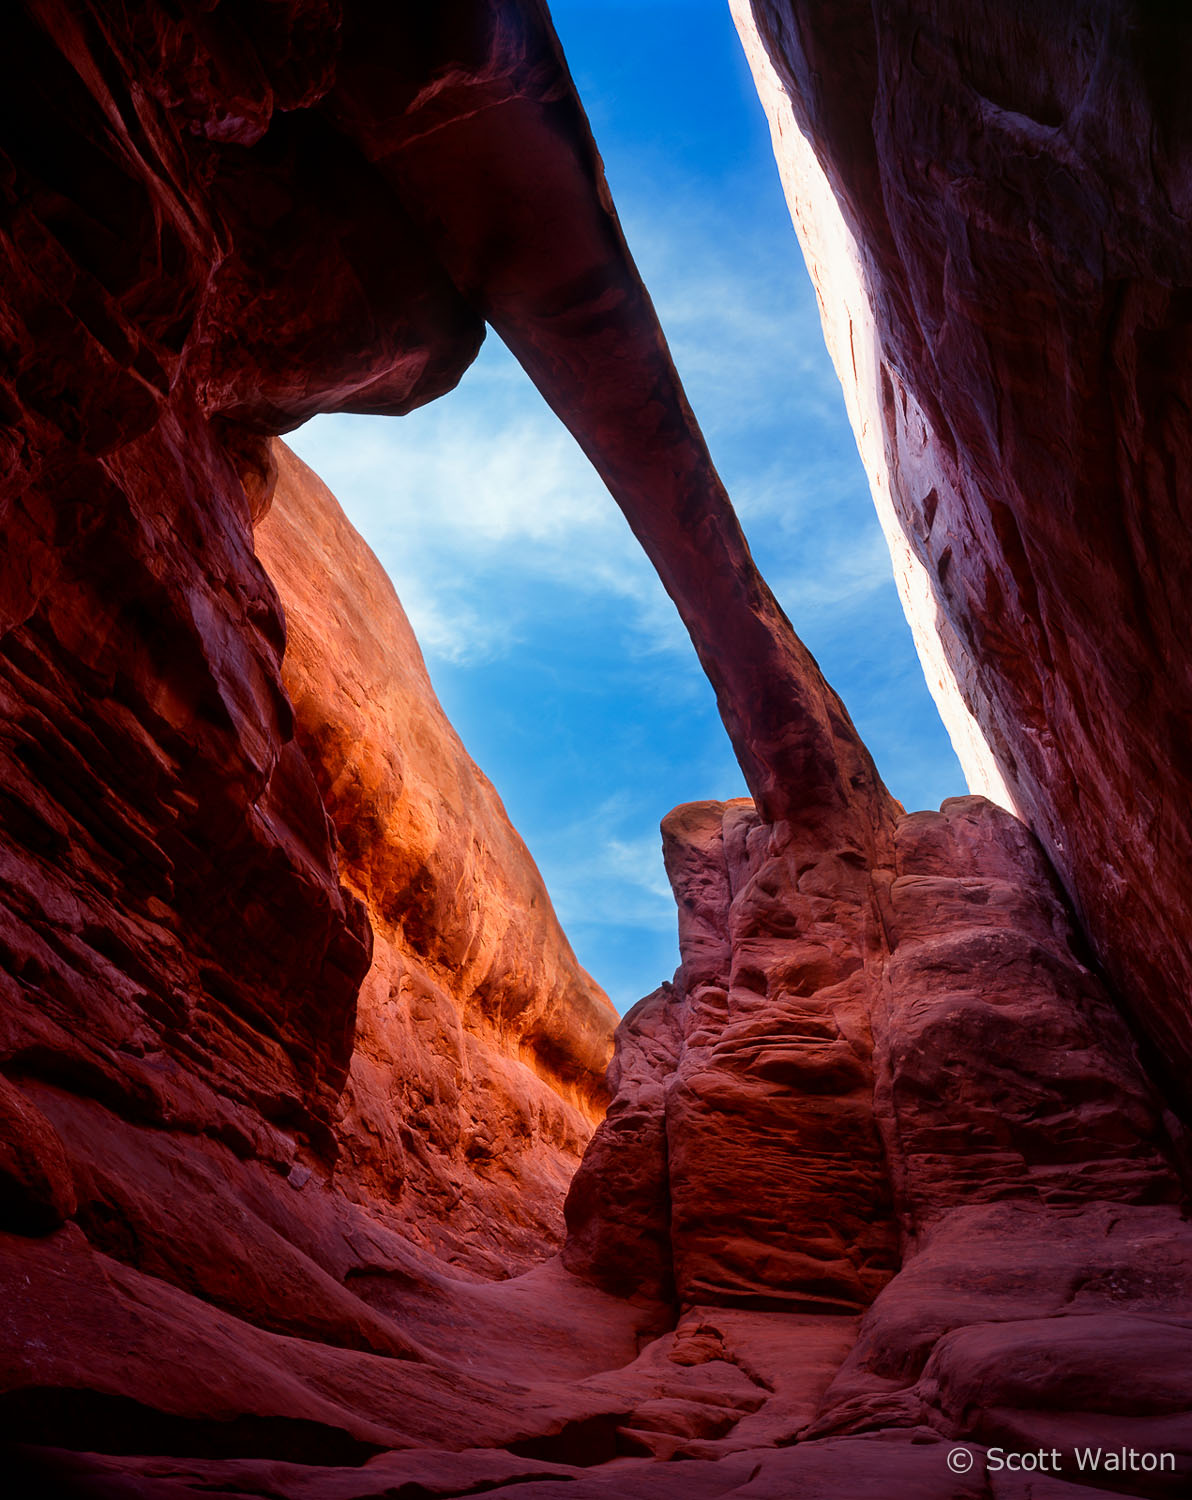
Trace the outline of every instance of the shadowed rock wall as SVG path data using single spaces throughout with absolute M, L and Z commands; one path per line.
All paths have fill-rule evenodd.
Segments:
M 1191 1255 L 1171 1122 L 1032 835 L 979 797 L 908 816 L 886 793 L 842 706 L 757 575 L 620 234 L 588 128 L 542 5 L 460 0 L 432 8 L 321 0 L 111 7 L 33 0 L 3 14 L 5 450 L 0 628 L 3 998 L 0 1066 L 0 1438 L 26 1445 L 0 1472 L 13 1492 L 168 1500 L 210 1492 L 311 1500 L 488 1492 L 513 1500 L 896 1495 L 905 1500 L 1071 1500 L 1075 1443 L 1160 1449 L 1179 1467 L 1113 1477 L 1119 1492 L 1165 1500 L 1187 1492 L 1192 1461 Z M 526 851 L 443 719 L 390 586 L 323 487 L 271 439 L 315 410 L 403 411 L 447 389 L 476 353 L 486 316 L 499 328 L 608 482 L 686 620 L 756 800 L 678 808 L 663 829 L 679 909 L 683 966 L 619 1028 L 610 1107 L 569 1190 L 565 1253 L 550 1260 L 564 1175 L 600 1106 L 610 1016 L 554 924 Z M 828 62 L 869 75 L 852 6 L 799 10 L 798 35 Z M 1063 1450 L 1062 1477 L 983 1473 L 987 1444 Z M 1008 592 L 987 619 L 1009 662 L 1025 612 Z M 1115 72 L 1112 17 L 1088 12 L 1101 80 Z M 1090 800 L 1083 838 L 1109 848 L 1117 810 Z M 974 1473 L 957 1476 L 944 1460 L 956 1440 L 973 1445 Z M 891 109 L 931 95 L 908 66 Z M 1143 906 L 1122 923 L 1126 952 L 1149 920 Z
M 293 604 L 295 642 L 286 672 L 307 716 L 297 735 L 285 679 L 286 624 L 274 585 L 253 551 L 277 474 L 266 433 L 320 408 L 402 409 L 444 391 L 473 357 L 484 332 L 391 193 L 309 108 L 328 88 L 342 19 L 336 7 L 14 7 L 4 13 L 4 488 L 0 505 L 3 1435 L 114 1451 L 277 1452 L 358 1460 L 379 1407 L 391 1442 L 428 1390 L 411 1322 L 374 1307 L 370 1278 L 387 1276 L 435 1308 L 443 1259 L 498 1276 L 543 1257 L 559 1238 L 566 1180 L 600 1108 L 613 1010 L 576 966 L 528 855 L 433 699 L 399 607 L 376 565 L 320 486 L 307 493 L 284 455 L 287 484 L 268 534 Z M 405 820 L 400 854 L 376 852 L 394 802 Z M 332 808 L 348 807 L 343 885 Z M 505 1405 L 510 1441 L 535 1431 Z M 440 1408 L 453 1408 L 459 1382 L 442 1376 Z
M 663 822 L 667 864 L 679 906 L 682 963 L 674 982 L 641 1002 L 618 1029 L 613 1101 L 570 1188 L 565 1266 L 614 1292 L 650 1287 L 719 1328 L 719 1309 L 768 1309 L 793 1361 L 810 1365 L 801 1390 L 791 1381 L 729 1435 L 654 1438 L 659 1456 L 714 1457 L 758 1441 L 812 1443 L 846 1434 L 931 1432 L 1015 1450 L 1054 1446 L 1076 1470 L 1075 1445 L 1164 1446 L 1192 1465 L 1187 1358 L 1177 1353 L 1192 1313 L 1192 1237 L 1164 1108 L 1104 987 L 1082 962 L 1069 908 L 1036 841 L 1013 816 L 979 798 L 949 799 L 939 813 L 891 814 L 888 838 L 872 863 L 846 844 L 826 849 L 761 822 L 749 801 L 680 807 Z M 830 1383 L 815 1381 L 819 1352 L 835 1337 L 853 1344 Z
M 1192 59 L 1192 27 L 1179 6 L 1087 3 L 886 5 L 879 12 L 858 0 L 733 0 L 733 9 L 771 124 L 777 158 L 925 669 L 973 787 L 1016 809 L 1035 830 L 1069 890 L 1096 951 L 1165 1062 L 1167 1085 L 1187 1109 L 1192 1008 L 1190 719 L 1188 495 L 1192 489 L 1189 303 L 1192 263 L 1186 226 L 1192 195 L 1192 119 L 1185 79 Z

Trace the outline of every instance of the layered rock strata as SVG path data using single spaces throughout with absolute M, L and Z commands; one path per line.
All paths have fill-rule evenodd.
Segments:
M 976 798 L 908 816 L 887 795 L 843 708 L 757 576 L 622 240 L 588 129 L 542 6 L 465 0 L 431 9 L 324 0 L 118 7 L 33 0 L 3 17 L 6 489 L 0 627 L 3 997 L 0 1049 L 0 1432 L 9 1491 L 169 1500 L 206 1493 L 312 1500 L 491 1493 L 511 1500 L 895 1495 L 904 1500 L 1061 1500 L 1084 1492 L 1076 1444 L 1170 1453 L 1172 1467 L 1109 1474 L 1119 1494 L 1185 1494 L 1192 1450 L 1190 1239 L 1174 1157 L 1178 1139 L 1035 841 L 1013 817 Z M 476 352 L 488 316 L 500 329 L 606 478 L 690 627 L 756 801 L 680 808 L 665 821 L 666 858 L 680 908 L 683 966 L 619 1028 L 611 1105 L 569 1190 L 567 1247 L 553 1259 L 563 1178 L 600 1106 L 609 1014 L 568 950 L 523 847 L 444 720 L 390 586 L 323 488 L 270 438 L 318 409 L 399 413 L 448 389 Z M 796 33 L 864 72 L 848 8 L 800 10 Z M 985 1470 L 994 1446 L 1062 1452 L 1059 1475 Z M 1088 840 L 1111 848 L 1117 808 L 1090 802 Z M 972 1473 L 948 1468 L 954 1441 L 971 1446 Z
M 1187 496 L 1192 485 L 1187 300 L 1192 267 L 1186 224 L 1192 186 L 1192 121 L 1180 79 L 1192 56 L 1192 30 L 1176 9 L 1051 4 L 1029 12 L 992 3 L 871 6 L 858 0 L 731 0 L 770 124 L 777 158 L 920 654 L 972 786 L 1022 813 L 1059 869 L 1097 953 L 1147 1031 L 1186 1110 L 1192 1048 L 1192 940 L 1185 917 L 1192 891 L 1189 615 Z
M 373 1317 L 360 1337 L 408 1340 L 403 1350 L 253 1334 L 231 1319 L 215 1327 L 185 1320 L 187 1302 L 157 1279 L 111 1265 L 97 1284 L 76 1242 L 56 1236 L 51 1260 L 30 1241 L 21 1261 L 49 1329 L 65 1315 L 57 1296 L 137 1349 L 187 1329 L 192 1366 L 130 1407 L 81 1408 L 53 1412 L 107 1451 L 137 1441 L 189 1457 L 37 1455 L 58 1483 L 122 1482 L 130 1495 L 176 1497 L 208 1491 L 313 1497 L 468 1493 L 597 1497 L 852 1495 L 871 1491 L 934 1500 L 1087 1495 L 1077 1450 L 1170 1454 L 1171 1468 L 1110 1477 L 1116 1493 L 1175 1499 L 1192 1473 L 1188 1332 L 1192 1324 L 1192 1240 L 1159 1103 L 1102 986 L 1074 952 L 1070 914 L 1036 843 L 1018 821 L 972 797 L 896 819 L 881 866 L 809 854 L 743 802 L 681 808 L 666 821 L 667 856 L 683 918 L 683 964 L 674 982 L 627 1017 L 618 1038 L 620 1087 L 571 1190 L 572 1237 L 563 1260 L 494 1286 L 450 1281 L 374 1221 L 368 1231 L 370 1262 L 343 1278 Z M 360 1220 L 334 1220 L 308 1195 L 298 1212 L 324 1230 L 318 1252 L 360 1250 Z M 984 1469 L 994 1450 L 1053 1454 L 1050 1478 Z M 202 1408 L 193 1379 L 219 1360 L 221 1406 Z M 112 1323 L 112 1282 L 134 1298 L 141 1329 Z M 955 1443 L 973 1453 L 974 1473 L 958 1476 L 946 1463 Z M 50 1418 L 26 1393 L 21 1416 L 36 1434 Z M 150 1378 L 126 1360 L 123 1388 Z
M 750 802 L 680 807 L 663 824 L 667 861 L 679 905 L 683 963 L 672 985 L 643 1001 L 618 1031 L 614 1100 L 570 1189 L 565 1265 L 613 1291 L 656 1285 L 715 1324 L 719 1309 L 770 1309 L 769 1328 L 789 1330 L 788 1359 L 812 1362 L 832 1334 L 853 1346 L 827 1387 L 787 1413 L 774 1397 L 724 1435 L 657 1439 L 661 1453 L 710 1459 L 756 1441 L 811 1444 L 848 1434 L 909 1432 L 1016 1451 L 1056 1448 L 1062 1473 L 1079 1474 L 1077 1447 L 1165 1448 L 1174 1470 L 1129 1492 L 1176 1495 L 1192 1470 L 1192 1414 L 1184 1349 L 1192 1317 L 1192 1233 L 1166 1112 L 1103 985 L 1085 965 L 1066 901 L 1034 837 L 1011 815 L 980 798 L 948 800 L 939 813 L 894 814 L 882 859 L 866 866 L 850 848 L 826 850 L 761 822 Z
M 391 590 L 329 499 L 286 474 L 266 545 L 290 591 L 295 639 L 286 673 L 304 708 L 298 722 L 282 670 L 287 624 L 253 538 L 277 476 L 268 430 L 339 405 L 398 411 L 447 389 L 476 352 L 484 328 L 383 185 L 310 107 L 328 90 L 342 18 L 334 6 L 86 9 L 39 4 L 7 11 L 3 22 L 5 450 L 0 668 L 3 841 L 0 1215 L 4 1294 L 3 1436 L 118 1451 L 277 1452 L 299 1459 L 359 1457 L 382 1429 L 398 1439 L 435 1383 L 446 1432 L 462 1388 L 449 1373 L 426 1378 L 416 1332 L 375 1304 L 374 1279 L 404 1287 L 433 1326 L 448 1321 L 444 1259 L 462 1276 L 508 1274 L 559 1241 L 563 1187 L 600 1107 L 613 1012 L 571 956 L 527 853 L 442 718 Z M 523 1420 L 517 1395 L 500 1395 L 502 1440 L 533 1436 L 553 1418 Z M 383 738 L 398 717 L 420 728 L 395 750 Z M 371 633 L 360 631 L 358 584 L 371 587 Z
M 604 1076 L 615 1013 L 603 993 L 579 966 L 555 918 L 543 881 L 490 783 L 471 761 L 434 696 L 416 640 L 386 574 L 324 485 L 283 444 L 276 444 L 277 486 L 267 515 L 255 525 L 256 547 L 283 601 L 288 632 L 282 680 L 294 706 L 296 732 L 336 829 L 341 878 L 369 913 L 374 960 L 358 996 L 355 1043 L 336 1124 L 340 1183 L 390 1224 L 469 1266 L 499 1271 L 535 1261 L 562 1232 L 561 1204 L 570 1178 L 606 1102 Z

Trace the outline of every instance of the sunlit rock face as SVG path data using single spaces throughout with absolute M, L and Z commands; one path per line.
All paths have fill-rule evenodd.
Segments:
M 1187 216 L 1192 198 L 1192 121 L 1185 87 L 1191 34 L 1176 9 L 1053 4 L 1029 8 L 967 3 L 873 8 L 856 0 L 733 0 L 733 9 L 771 124 L 777 158 L 925 669 L 973 787 L 1017 809 L 1036 831 L 1069 889 L 1097 953 L 1152 1040 L 1186 1106 L 1192 1047 L 1192 849 L 1187 495 L 1192 484 L 1187 288 L 1192 282 Z
M 1192 1256 L 1170 1120 L 1077 931 L 1042 847 L 1014 816 L 977 797 L 909 816 L 887 793 L 847 714 L 755 570 L 619 230 L 588 128 L 542 6 L 469 0 L 427 8 L 329 0 L 121 6 L 36 0 L 3 12 L 5 482 L 0 513 L 0 830 L 0 1440 L 4 1492 L 174 1500 L 211 1493 L 304 1500 L 479 1494 L 580 1499 L 1063 1500 L 1078 1444 L 1169 1453 L 1179 1469 L 1128 1475 L 1128 1494 L 1174 1500 L 1192 1481 Z M 565 943 L 526 851 L 441 713 L 391 585 L 322 485 L 273 438 L 318 409 L 399 413 L 448 389 L 473 356 L 490 318 L 600 469 L 672 595 L 707 670 L 754 799 L 679 808 L 664 820 L 665 859 L 679 906 L 682 967 L 618 1028 L 608 1107 L 561 1209 L 566 1178 L 603 1106 L 612 1016 Z M 822 82 L 866 61 L 847 6 L 805 12 Z M 986 1446 L 1063 1450 L 1063 1477 L 985 1477 Z M 960 543 L 986 534 L 966 469 L 931 512 Z M 1005 579 L 987 631 L 1010 662 L 1027 613 Z M 1113 808 L 1091 797 L 1073 836 L 1110 848 Z M 892 301 L 853 352 L 879 383 Z M 903 71 L 892 107 L 914 112 L 936 64 Z M 944 418 L 929 382 L 917 391 L 928 455 Z M 971 654 L 954 675 L 1017 714 Z M 1174 379 L 1137 388 L 1164 419 Z M 1148 919 L 1146 903 L 1122 915 L 1125 951 Z M 977 1455 L 967 1476 L 945 1462 L 958 1439 Z M 1167 745 L 1140 713 L 1138 756 Z M 912 386 L 888 367 L 896 414 Z
M 604 1076 L 616 1015 L 606 997 L 580 968 L 556 920 L 542 880 L 489 782 L 471 761 L 435 698 L 413 633 L 384 570 L 316 475 L 278 442 L 278 481 L 268 513 L 256 528 L 257 550 L 281 596 L 288 628 L 282 679 L 295 709 L 296 731 L 337 831 L 341 877 L 366 907 L 373 933 L 373 963 L 358 997 L 355 1045 L 337 1126 L 341 1152 L 337 1181 L 399 1228 L 465 1265 L 499 1271 L 534 1262 L 562 1231 L 562 1196 L 605 1101 Z

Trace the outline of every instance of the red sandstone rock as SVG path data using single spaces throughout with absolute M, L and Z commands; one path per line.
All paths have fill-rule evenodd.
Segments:
M 1179 1455 L 1178 1475 L 1139 1481 L 1139 1494 L 1178 1494 L 1192 1466 L 1192 1426 L 1181 1342 L 1192 1320 L 1192 1240 L 1160 1102 L 1142 1073 L 1135 1046 L 1100 984 L 1076 956 L 1071 916 L 1036 842 L 1013 817 L 973 797 L 896 820 L 884 860 L 872 866 L 811 851 L 759 822 L 748 803 L 696 804 L 666 819 L 667 861 L 679 903 L 683 962 L 674 984 L 624 1020 L 617 1053 L 641 1058 L 619 1088 L 571 1189 L 566 1264 L 608 1285 L 608 1233 L 627 1266 L 629 1237 L 648 1270 L 660 1257 L 651 1177 L 619 1169 L 664 1133 L 671 1262 L 681 1301 L 730 1306 L 865 1307 L 857 1343 L 801 1425 L 784 1430 L 776 1397 L 720 1433 L 671 1442 L 662 1456 L 713 1458 L 764 1431 L 771 1442 L 851 1433 L 930 1429 L 952 1439 L 1019 1449 L 1057 1446 L 1073 1471 L 1077 1445 L 1155 1446 Z M 794 1366 L 834 1321 L 806 1317 L 790 1330 L 785 1362 Z M 843 1463 L 824 1494 L 848 1494 Z M 760 1335 L 749 1329 L 742 1348 L 750 1359 Z M 649 1044 L 666 1033 L 666 1053 Z
M 565 1206 L 568 1237 L 562 1260 L 613 1294 L 671 1302 L 675 1294 L 670 1231 L 670 1191 L 664 1097 L 683 1039 L 670 986 L 664 986 L 635 1005 L 616 1032 L 614 1056 L 607 1075 L 613 1100 L 570 1184 Z
M 1016 808 L 1036 832 L 1063 878 L 1101 961 L 1166 1061 L 1168 1084 L 1187 1107 L 1192 1028 L 1192 872 L 1188 549 L 1186 501 L 1192 459 L 1186 290 L 1192 281 L 1186 214 L 1192 188 L 1192 121 L 1179 79 L 1189 63 L 1190 29 L 1173 11 L 1089 10 L 1068 2 L 1020 12 L 985 3 L 885 6 L 880 17 L 862 0 L 736 0 L 732 6 L 767 109 L 787 195 L 819 295 L 826 329 L 927 674 L 973 786 Z
M 665 1133 L 671 1257 L 679 1295 L 684 1302 L 850 1311 L 866 1306 L 896 1265 L 897 1241 L 873 1102 L 874 1076 L 864 968 L 869 884 L 865 860 L 852 850 L 821 852 L 761 824 L 750 802 L 680 807 L 663 822 L 666 859 L 680 909 L 681 969 L 659 1003 L 674 1034 L 674 1060 L 650 1080 L 633 1079 L 632 1092 L 646 1140 L 657 1129 L 642 1105 L 650 1104 Z M 617 1096 L 571 1189 L 568 1218 L 603 1198 L 623 1240 L 635 1205 L 648 1222 L 651 1200 L 634 1199 L 618 1163 L 636 1148 L 623 1142 L 622 1099 Z M 565 1263 L 580 1269 L 579 1244 L 571 1242 Z M 621 1029 L 637 1030 L 640 1012 L 632 1012 Z
M 118 7 L 36 0 L 5 17 L 4 413 L 11 418 L 0 569 L 1 1063 L 0 1434 L 24 1440 L 37 1493 L 181 1497 L 211 1493 L 331 1500 L 389 1492 L 584 1497 L 1065 1500 L 1065 1481 L 952 1475 L 948 1444 L 1153 1443 L 1180 1455 L 1181 1471 L 1138 1490 L 1157 1498 L 1189 1483 L 1191 1246 L 1166 1118 L 1038 849 L 1019 823 L 976 798 L 906 818 L 886 795 L 845 713 L 756 574 L 626 252 L 585 122 L 541 5 L 469 1 L 423 14 L 361 0 Z M 489 315 L 600 467 L 689 624 L 757 801 L 680 808 L 666 820 L 667 861 L 680 907 L 683 966 L 621 1026 L 610 1109 L 570 1190 L 566 1255 L 499 1283 L 482 1279 L 549 1250 L 564 1175 L 595 1113 L 608 1018 L 550 916 L 528 857 L 433 701 L 397 600 L 323 488 L 266 439 L 318 409 L 403 411 L 449 386 L 474 353 Z M 955 557 L 957 598 L 984 584 L 985 666 L 961 669 L 1036 734 L 1029 774 L 1060 764 L 1044 736 L 1054 721 L 1087 773 L 1096 714 L 1121 711 L 1128 628 L 1100 669 L 1072 652 L 1091 692 L 1081 719 L 1055 619 L 1080 626 L 1104 550 L 1036 555 L 1072 526 L 1025 539 L 977 504 L 975 453 L 1039 478 L 997 392 L 1037 391 L 1028 348 L 999 326 L 988 356 L 1004 385 L 973 382 L 967 296 L 993 285 L 999 308 L 997 212 L 959 213 L 986 236 L 937 291 L 938 254 L 905 298 L 890 260 L 883 330 L 948 297 L 931 337 L 939 368 L 891 371 L 885 431 L 918 431 L 934 465 L 947 395 L 969 402 L 952 425 L 954 474 L 921 518 L 995 564 L 981 575 Z M 867 8 L 806 6 L 771 45 L 831 62 L 800 77 L 850 150 L 871 142 Z M 920 77 L 952 79 L 947 45 L 932 64 L 884 74 L 887 164 L 913 187 Z M 1122 782 L 1092 777 L 1087 814 L 1062 804 L 1085 869 L 1119 844 L 1135 873 L 1145 832 L 1114 833 Z M 1166 845 L 1156 905 L 1123 923 L 1123 954 L 1188 914 Z M 1122 296 L 1118 346 L 1167 314 L 1145 291 Z M 1042 707 L 1020 689 L 1026 636 L 1058 684 Z M 1130 705 L 1144 759 L 1172 768 L 1171 735 Z M 938 222 L 912 194 L 887 212 L 938 250 Z M 1051 168 L 1045 119 L 1018 163 L 1024 184 Z M 291 616 L 289 658 L 278 596 L 253 551 L 252 522 Z M 975 139 L 1024 130 L 1003 106 Z M 895 16 L 881 64 L 902 63 Z
M 35 1235 L 47 1232 L 72 1217 L 77 1206 L 74 1184 L 64 1148 L 46 1117 L 19 1091 L 0 1077 L 0 1225 L 5 1231 Z
M 373 965 L 358 1000 L 355 1047 L 338 1123 L 339 1184 L 399 1228 L 439 1245 L 450 1258 L 481 1269 L 534 1263 L 562 1235 L 561 1198 L 606 1100 L 604 1077 L 616 1015 L 608 1000 L 578 964 L 555 919 L 545 887 L 490 783 L 468 757 L 434 696 L 415 638 L 383 569 L 316 476 L 281 444 L 276 445 L 279 479 L 268 515 L 256 528 L 257 551 L 280 592 L 288 624 L 283 680 L 295 707 L 296 729 L 338 832 L 341 876 L 366 906 L 374 934 Z
M 452 279 L 491 322 L 575 436 L 610 489 L 674 601 L 710 679 L 747 782 L 767 816 L 805 822 L 882 797 L 879 779 L 840 702 L 761 578 L 681 387 L 650 301 L 626 247 L 589 129 L 543 4 L 519 4 L 516 25 L 498 0 L 477 0 L 436 25 L 414 24 L 402 8 L 360 4 L 347 8 L 341 53 L 326 110 L 400 197 L 438 252 Z
M 3 1202 L 6 1371 L 0 1403 L 5 1434 L 119 1447 L 189 1445 L 356 1457 L 379 1400 L 388 1443 L 423 1395 L 441 1412 L 440 1442 L 462 1442 L 455 1376 L 385 1385 L 399 1365 L 425 1362 L 409 1327 L 439 1327 L 460 1308 L 415 1238 L 498 1273 L 550 1249 L 567 1176 L 599 1107 L 612 1012 L 572 959 L 525 851 L 433 704 L 397 603 L 356 646 L 356 678 L 302 680 L 309 717 L 298 740 L 280 669 L 285 633 L 277 594 L 254 554 L 251 526 L 276 482 L 266 432 L 337 404 L 397 411 L 446 389 L 475 352 L 483 327 L 364 160 L 311 111 L 330 78 L 338 20 L 335 6 L 219 7 L 199 13 L 79 11 L 39 3 L 5 16 L 6 369 L 2 395 L 17 438 L 5 476 L 0 584 L 3 858 Z M 372 691 L 393 729 L 418 712 L 427 738 L 406 757 L 403 845 L 391 855 L 367 831 L 367 796 L 393 797 L 392 784 L 362 782 L 358 803 L 328 781 L 335 691 Z M 514 1334 L 523 1364 L 562 1340 L 549 1308 L 574 1288 L 569 1330 L 597 1303 L 579 1366 L 630 1357 L 641 1310 L 620 1311 L 565 1276 Z M 599 1403 L 560 1385 L 534 1403 L 506 1379 L 500 1441 L 535 1440 L 600 1417 Z M 400 1011 L 373 988 L 359 1025 L 356 999 L 372 948 L 365 901 L 377 912 L 385 976 L 423 965 Z M 367 557 L 331 506 L 319 544 L 330 575 Z M 414 838 L 440 755 L 438 796 L 452 775 L 457 806 L 436 840 Z M 357 770 L 395 756 L 340 705 L 339 729 L 356 737 Z M 351 805 L 346 867 L 366 901 L 342 887 L 330 805 Z M 484 920 L 448 915 L 445 882 L 466 884 Z M 510 1315 L 481 1306 L 461 1321 L 482 1344 Z M 290 568 L 296 638 L 317 587 Z M 489 844 L 475 866 L 460 863 L 465 818 Z M 384 678 L 383 646 L 411 656 Z M 414 1306 L 384 1310 L 391 1281 Z M 325 1379 L 344 1396 L 305 1395 Z M 403 1090 L 405 1116 L 380 1107 Z

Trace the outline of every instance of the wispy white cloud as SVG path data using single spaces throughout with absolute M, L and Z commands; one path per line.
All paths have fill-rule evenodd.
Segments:
M 645 892 L 663 904 L 668 916 L 673 916 L 673 894 L 661 863 L 659 837 L 637 839 L 629 841 L 616 838 L 607 839 L 604 846 L 604 861 L 610 872 L 634 888 Z
M 643 658 L 665 653 L 691 664 L 691 648 L 677 615 L 615 505 L 585 457 L 494 336 L 453 395 L 400 420 L 345 416 L 317 418 L 290 439 L 331 485 L 388 567 L 428 657 L 457 663 L 489 660 L 513 650 L 532 626 L 534 592 L 543 583 L 622 605 L 620 637 L 626 654 Z M 806 356 L 783 341 L 774 353 L 773 327 L 807 322 L 807 309 L 786 313 L 793 294 L 772 267 L 767 282 L 748 281 L 669 247 L 652 251 L 660 312 L 705 426 L 759 557 L 778 552 L 776 579 L 797 615 L 838 607 L 857 592 L 860 577 L 882 545 L 876 523 L 857 535 L 856 463 L 849 452 L 828 458 L 801 451 L 791 436 L 822 420 L 817 384 L 799 384 Z M 505 615 L 487 614 L 470 601 L 479 580 L 502 579 Z M 792 570 L 783 550 L 809 560 Z M 517 579 L 524 580 L 523 598 L 511 600 Z
M 836 535 L 804 551 L 793 567 L 784 570 L 774 581 L 775 591 L 790 614 L 816 618 L 829 614 L 839 620 L 848 620 L 850 614 L 877 594 L 893 586 L 891 561 L 882 536 L 865 533 L 858 537 Z
M 621 603 L 625 649 L 637 655 L 691 651 L 674 609 L 610 496 L 575 442 L 531 388 L 506 351 L 493 338 L 460 388 L 442 401 L 402 419 L 342 416 L 318 418 L 290 436 L 293 446 L 324 477 L 387 566 L 427 655 L 455 662 L 484 660 L 509 652 L 522 637 L 539 585 L 547 584 Z M 480 579 L 501 581 L 505 618 L 486 617 L 468 600 Z
M 676 921 L 674 899 L 663 867 L 657 811 L 646 811 L 640 797 L 626 791 L 603 800 L 594 810 L 564 823 L 538 844 L 537 855 L 563 925 L 580 922 L 592 925 L 628 926 L 673 931 Z M 576 849 L 584 850 L 582 862 L 573 857 Z
M 799 267 L 795 244 L 765 242 L 753 231 L 752 216 L 737 217 L 731 204 L 711 199 L 699 181 L 672 177 L 665 182 L 665 211 L 660 213 L 657 195 L 619 194 L 619 210 L 634 256 L 652 293 L 677 364 L 705 429 L 713 436 L 747 431 L 770 424 L 780 409 L 838 422 L 841 400 L 835 380 L 828 378 L 817 307 Z
M 292 445 L 327 481 L 392 576 L 432 670 L 442 667 L 456 702 L 478 706 L 463 736 L 486 770 L 505 757 L 500 789 L 538 861 L 566 929 L 586 935 L 580 958 L 628 1004 L 673 967 L 675 908 L 663 870 L 657 824 L 672 803 L 691 796 L 738 796 L 743 789 L 714 716 L 712 698 L 678 616 L 616 506 L 582 453 L 492 334 L 455 393 L 404 418 L 321 416 L 291 436 Z M 917 670 L 900 636 L 896 666 L 882 666 L 883 636 L 902 624 L 889 563 L 821 338 L 814 296 L 799 266 L 793 235 L 767 241 L 732 204 L 709 202 L 697 183 L 643 170 L 629 189 L 614 180 L 628 237 L 658 309 L 679 369 L 764 575 L 859 719 L 882 719 L 894 762 L 930 781 L 893 719 L 915 690 L 907 675 Z M 570 671 L 554 647 L 580 638 L 586 653 L 545 715 L 520 689 Z M 638 957 L 646 953 L 658 973 L 639 973 Z

